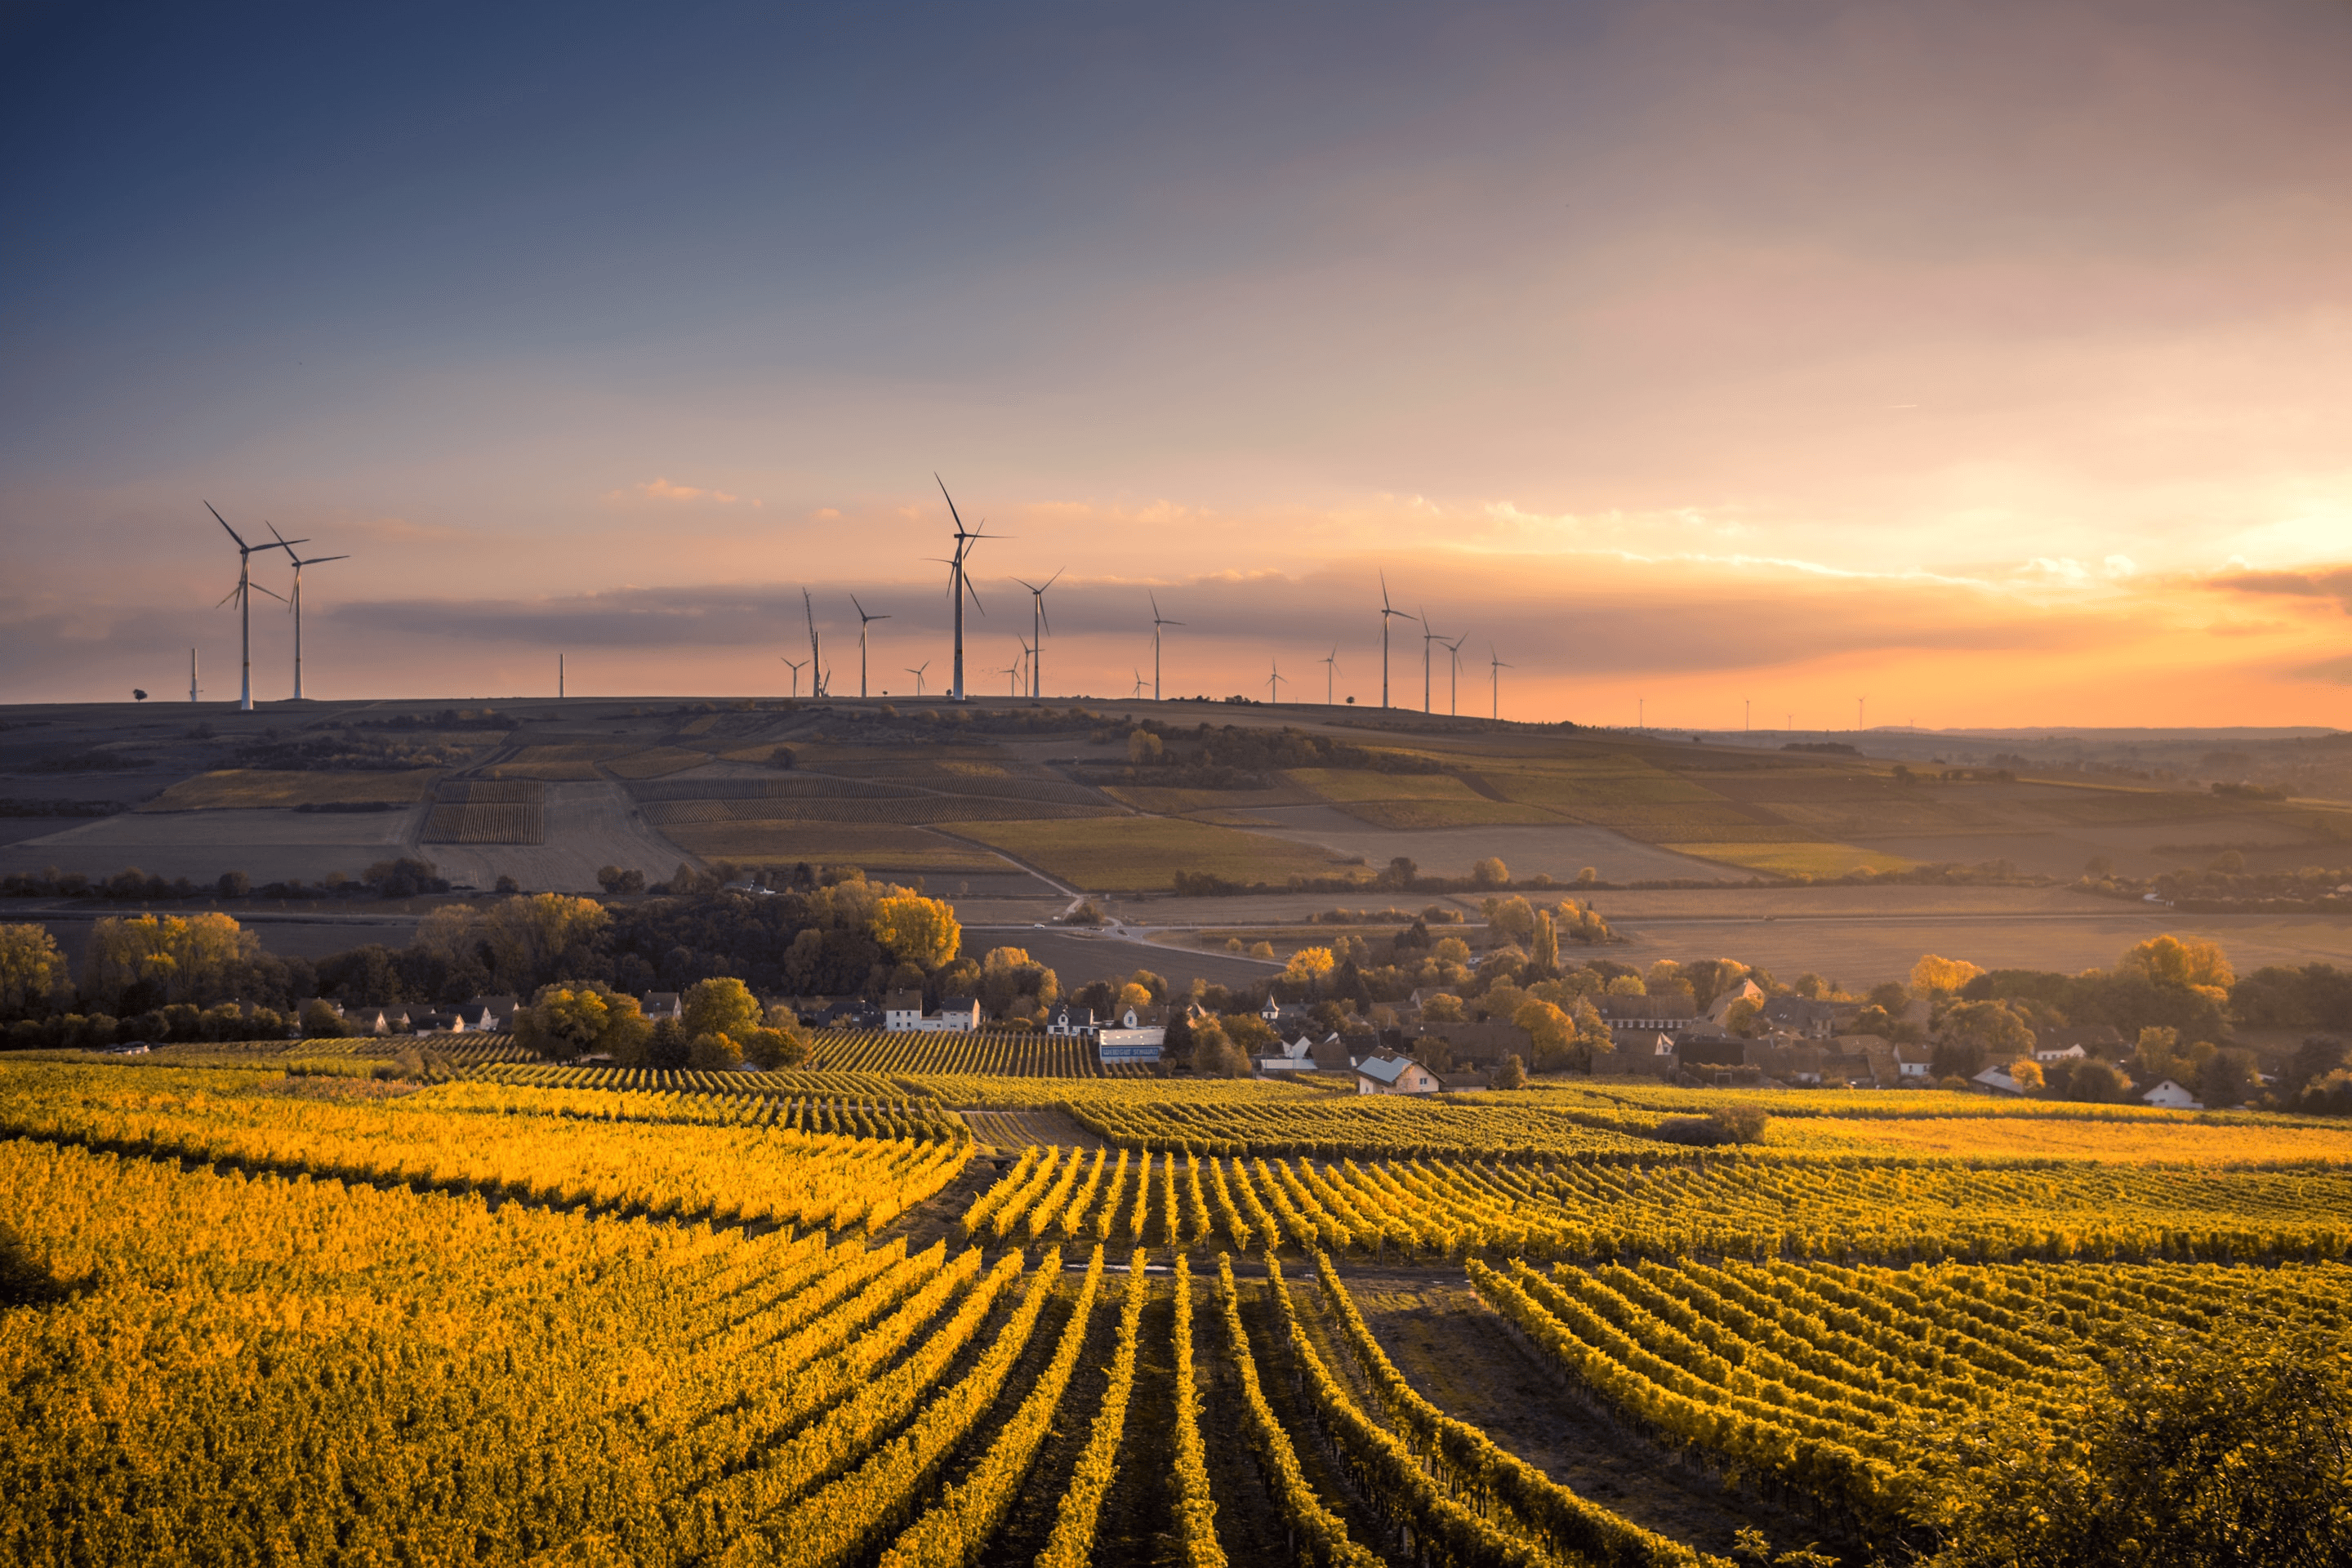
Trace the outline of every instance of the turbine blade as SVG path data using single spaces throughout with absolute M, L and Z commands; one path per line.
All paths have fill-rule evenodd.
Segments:
M 947 490 L 943 481 L 935 471 L 935 480 L 941 489 L 943 497 L 950 508 L 951 517 L 955 521 L 959 535 L 962 534 L 963 527 L 961 519 L 951 497 Z
M 242 539 L 209 502 L 205 501 L 207 509 L 242 550 L 249 549 Z

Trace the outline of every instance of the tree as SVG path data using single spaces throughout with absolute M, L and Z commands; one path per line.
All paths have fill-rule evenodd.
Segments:
M 1246 1056 L 1265 1054 L 1280 1044 L 1280 1037 L 1274 1026 L 1254 1013 L 1227 1014 L 1218 1020 L 1223 1036 Z
M 1647 996 L 1647 988 L 1640 976 L 1629 973 L 1615 976 L 1607 984 L 1604 993 L 1610 996 Z
M 304 1004 L 299 1014 L 299 1026 L 304 1037 L 313 1038 L 331 1038 L 347 1037 L 354 1032 L 352 1026 L 337 1012 L 332 1005 L 322 998 L 314 997 Z
M 1463 1021 L 1465 1016 L 1464 1005 L 1459 998 L 1445 993 L 1438 993 L 1425 997 L 1423 1007 L 1423 1021 L 1446 1023 Z
M 763 1008 L 741 980 L 730 976 L 705 979 L 688 988 L 681 998 L 681 1023 L 690 1040 L 708 1035 L 738 1037 L 764 1023 Z
M 1291 954 L 1285 970 L 1285 979 L 1310 988 L 1320 983 L 1333 972 L 1336 963 L 1332 951 L 1328 947 L 1313 946 L 1298 949 Z
M 1910 974 L 1910 989 L 1916 994 L 1954 994 L 1983 972 L 1978 965 L 1962 961 L 1948 960 L 1933 954 L 1924 955 L 1915 965 Z
M 2158 985 L 2199 990 L 2221 989 L 2224 992 L 2234 983 L 2235 975 L 2219 945 L 2196 936 L 2184 939 L 2167 933 L 2137 944 L 2124 954 L 2119 967 L 2142 973 Z
M 1219 1020 L 1202 1020 L 1192 1026 L 1191 1033 L 1192 1069 L 1197 1075 L 1216 1078 L 1238 1078 L 1250 1076 L 1251 1070 L 1247 1053 L 1232 1042 Z
M 2338 1331 L 2280 1331 L 2254 1322 L 2229 1323 L 2198 1340 L 2140 1334 L 2101 1357 L 2105 1378 L 2082 1418 L 2061 1427 L 2043 1423 L 2021 1402 L 1994 1423 L 1950 1426 L 1922 1448 L 1948 1501 L 1949 1520 L 1931 1568 L 2222 1568 L 2258 1563 L 2274 1568 L 2333 1568 L 2352 1559 L 2352 1343 Z
M 2074 1064 L 2065 1081 L 2062 1091 L 2066 1099 L 2078 1101 L 2100 1103 L 2119 1100 L 2128 1086 L 2114 1067 L 2105 1061 L 2086 1060 Z
M 1437 940 L 1433 945 L 1432 955 L 1440 965 L 1466 966 L 1470 956 L 1468 943 L 1459 937 L 1448 936 Z
M 699 1070 L 734 1070 L 742 1067 L 743 1050 L 735 1039 L 726 1034 L 702 1033 L 692 1036 L 688 1047 L 688 1066 Z
M 1725 1017 L 1726 1026 L 1732 1033 L 1746 1037 L 1752 1037 L 1763 1016 L 1762 1007 L 1753 1000 L 1744 997 L 1727 1008 Z
M 593 900 L 551 893 L 512 897 L 494 905 L 475 929 L 443 929 L 436 936 L 442 942 L 463 942 L 468 951 L 478 943 L 487 950 L 497 982 L 525 994 L 565 973 L 579 973 L 582 959 L 610 926 L 609 913 Z M 466 907 L 444 905 L 431 912 L 436 916 Z M 418 941 L 423 942 L 433 921 L 419 926 Z
M 600 887 L 608 894 L 619 895 L 640 893 L 645 889 L 646 880 L 643 872 L 633 868 L 625 868 L 615 865 L 605 865 L 596 874 Z
M 2255 1059 L 2252 1053 L 2239 1048 L 2216 1049 L 2199 1068 L 2195 1092 L 2202 1104 L 2210 1110 L 2243 1104 L 2255 1082 Z
M 2041 1065 L 2031 1057 L 2018 1058 L 2008 1065 L 2006 1070 L 2011 1078 L 2021 1089 L 2029 1090 L 2039 1089 L 2046 1086 Z
M 218 896 L 226 899 L 245 898 L 249 894 L 251 883 L 246 873 L 236 870 L 222 872 L 215 884 Z
M 191 916 L 107 918 L 96 922 L 84 960 L 83 991 L 87 998 L 114 1007 L 136 986 L 155 1001 L 209 1004 L 238 994 L 259 952 L 258 939 L 225 913 L 206 913 Z
M 1513 1090 L 1525 1087 L 1526 1073 L 1520 1058 L 1516 1053 L 1506 1056 L 1491 1076 L 1490 1081 L 1493 1088 L 1499 1090 Z
M 1535 927 L 1529 940 L 1530 968 L 1542 974 L 1555 974 L 1559 968 L 1559 933 L 1550 910 L 1537 910 Z
M 1276 955 L 1271 941 L 1262 940 L 1248 947 L 1248 954 L 1253 957 L 1264 960 L 1270 960 Z
M 0 1013 L 13 1019 L 47 1012 L 65 996 L 69 982 L 67 962 L 49 931 L 39 924 L 19 923 L 0 925 Z
M 1160 736 L 1148 730 L 1139 727 L 1131 731 L 1128 739 L 1128 758 L 1132 765 L 1146 766 L 1160 763 L 1164 757 L 1164 745 Z
M 880 899 L 876 904 L 869 930 L 887 955 L 898 962 L 911 963 L 925 971 L 937 970 L 952 958 L 961 946 L 961 930 L 951 906 L 945 901 L 907 892 Z
M 597 983 L 542 986 L 530 1005 L 518 1010 L 515 1020 L 516 1043 L 542 1056 L 564 1061 L 598 1051 L 610 1054 L 619 1062 L 632 1058 L 651 1030 L 635 998 Z
M 2344 1067 L 2348 1057 L 2344 1041 L 2326 1036 L 2307 1036 L 2300 1044 L 2279 1084 L 2282 1097 L 2291 1100 L 2301 1092 L 2305 1086 Z
M 1499 858 L 1488 857 L 1477 860 L 1471 868 L 1471 882 L 1476 887 L 1500 887 L 1509 885 L 1511 879 L 1507 866 Z

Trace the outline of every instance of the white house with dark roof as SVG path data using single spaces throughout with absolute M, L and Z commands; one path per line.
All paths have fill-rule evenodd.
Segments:
M 2168 1077 L 2141 1095 L 2142 1101 L 2152 1106 L 2172 1109 L 2203 1110 L 2202 1103 L 2189 1089 Z
M 1096 1026 L 1094 1036 L 1099 1061 L 1157 1061 L 1161 1055 L 1166 1037 L 1165 1009 L 1155 1006 L 1139 1007 L 1127 1006 Z

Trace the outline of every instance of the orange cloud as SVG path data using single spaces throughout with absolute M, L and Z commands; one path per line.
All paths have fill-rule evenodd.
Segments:
M 629 487 L 625 491 L 613 491 L 609 499 L 617 500 L 636 497 L 679 502 L 709 502 L 722 505 L 742 504 L 744 498 L 716 489 L 677 484 L 658 476 L 652 479 Z M 756 509 L 763 504 L 755 497 L 747 503 Z

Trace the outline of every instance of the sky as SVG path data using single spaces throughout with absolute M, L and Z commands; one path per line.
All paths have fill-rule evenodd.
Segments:
M 2352 724 L 2352 4 L 1737 1 L 1512 5 L 1508 5 L 222 6 L 16 4 L 0 16 L 0 702 L 184 697 L 191 646 L 212 700 L 236 695 L 236 550 L 205 509 L 349 558 L 305 573 L 305 688 L 315 698 L 551 694 L 560 653 L 572 694 L 785 694 L 814 606 L 835 693 L 857 690 L 856 596 L 871 614 L 869 690 L 940 689 L 950 666 L 941 479 L 975 525 L 969 687 L 1003 692 L 1045 577 L 1047 695 L 1148 693 L 1156 597 L 1166 694 L 1381 700 L 1381 579 L 1393 600 L 1389 700 L 1439 710 L 1679 727 Z M 291 689 L 289 616 L 255 599 L 255 693 Z M 256 581 L 285 593 L 283 558 L 257 555 Z

